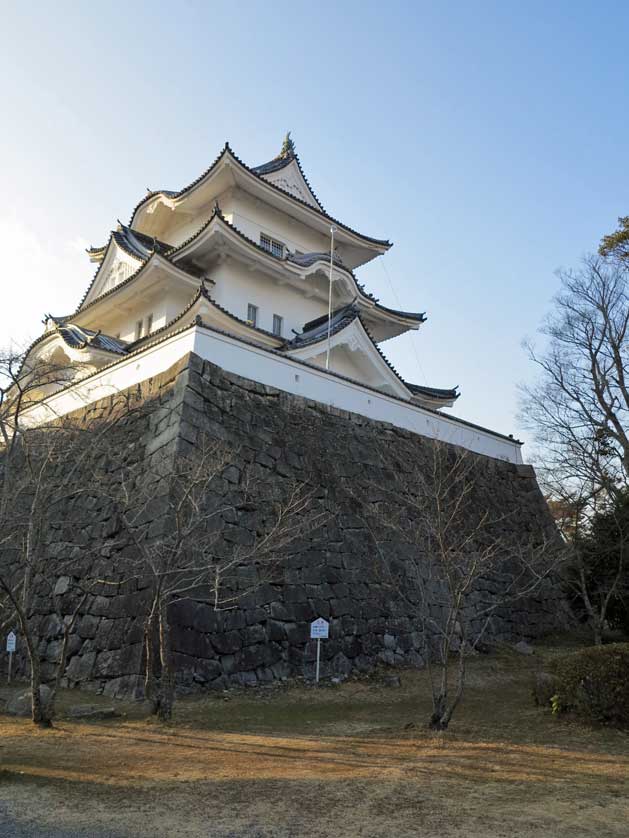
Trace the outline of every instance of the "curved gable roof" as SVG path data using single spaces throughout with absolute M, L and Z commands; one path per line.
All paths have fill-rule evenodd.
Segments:
M 330 321 L 330 337 L 337 335 L 357 321 L 364 332 L 369 342 L 403 388 L 410 397 L 406 383 L 382 351 L 371 334 L 354 302 L 348 305 L 333 312 Z M 298 351 L 308 346 L 326 342 L 328 335 L 328 318 L 327 314 L 306 324 L 303 332 L 287 343 L 282 347 L 287 351 Z
M 163 197 L 169 200 L 177 200 L 186 196 L 212 175 L 224 160 L 228 159 L 238 166 L 241 171 L 263 183 L 269 188 L 288 198 L 295 203 L 331 223 L 352 236 L 356 237 L 373 246 L 387 250 L 393 245 L 390 241 L 376 238 L 362 234 L 327 213 L 311 190 L 307 180 L 304 175 L 304 180 L 317 203 L 317 207 L 301 199 L 292 193 L 275 184 L 254 168 L 248 167 L 233 151 L 227 141 L 224 148 L 211 165 L 196 179 L 185 187 L 178 191 L 159 190 L 150 192 L 137 204 L 132 213 L 129 227 L 133 227 L 139 211 L 148 203 L 158 197 Z M 288 166 L 296 157 L 284 164 Z M 301 166 L 297 160 L 299 169 L 303 176 Z
M 274 180 L 268 178 L 268 176 L 287 169 L 292 166 L 296 171 L 297 178 L 301 181 L 307 192 L 320 210 L 325 213 L 325 209 L 315 193 L 306 177 L 299 159 L 291 140 L 289 146 L 284 150 L 274 159 L 264 164 L 252 168 L 251 171 L 260 176 L 265 178 L 267 181 L 279 186 Z
M 102 248 L 87 250 L 93 254 L 102 253 L 102 257 L 94 274 L 77 308 L 77 312 L 95 300 L 87 300 L 97 285 L 100 277 L 111 266 L 115 256 L 114 249 L 116 248 L 129 256 L 137 263 L 137 267 L 124 282 L 134 276 L 138 271 L 154 253 L 163 253 L 172 248 L 170 245 L 131 229 L 119 223 L 119 228 L 111 233 L 107 244 Z M 104 292 L 93 299 L 97 299 L 109 292 Z M 124 283 L 120 282 L 114 288 Z

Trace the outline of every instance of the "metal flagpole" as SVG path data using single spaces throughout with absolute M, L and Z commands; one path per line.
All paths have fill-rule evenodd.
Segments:
M 321 641 L 319 637 L 317 639 L 316 663 L 316 683 L 320 682 L 319 681 L 320 669 L 320 647 Z
M 337 230 L 335 226 L 330 227 L 331 237 L 330 259 L 329 280 L 328 318 L 327 340 L 326 363 L 326 370 L 329 370 L 330 349 L 331 327 L 332 297 L 332 283 L 333 265 L 334 243 L 334 235 Z

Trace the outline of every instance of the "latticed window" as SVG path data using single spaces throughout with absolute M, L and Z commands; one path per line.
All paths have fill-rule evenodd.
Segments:
M 250 324 L 255 327 L 257 326 L 258 314 L 258 307 L 250 303 L 249 302 L 247 312 L 247 319 Z
M 263 233 L 260 234 L 260 243 L 261 247 L 273 255 L 279 258 L 283 258 L 284 254 L 284 243 L 274 239 Z
M 275 313 L 273 316 L 273 334 L 280 336 L 282 335 L 283 322 L 283 318 Z

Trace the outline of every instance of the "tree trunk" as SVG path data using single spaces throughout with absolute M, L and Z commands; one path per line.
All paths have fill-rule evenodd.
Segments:
M 439 693 L 433 696 L 433 712 L 431 715 L 429 722 L 429 728 L 432 730 L 444 730 L 447 726 L 447 722 L 444 727 L 443 720 L 447 706 L 447 687 L 445 692 L 442 688 Z
M 65 670 L 70 629 L 69 626 L 64 625 L 63 639 L 58 661 L 52 693 L 49 706 L 54 707 L 56 696 L 61 684 L 62 677 Z
M 447 729 L 453 714 L 461 699 L 464 690 L 466 669 L 466 642 L 463 637 L 460 642 L 457 674 L 456 689 L 453 699 L 449 700 L 448 675 L 447 666 L 442 663 L 442 674 L 440 690 L 437 694 L 433 694 L 433 712 L 430 718 L 429 729 L 442 731 Z M 445 650 L 446 662 L 448 652 Z
M 42 705 L 40 689 L 41 685 L 40 663 L 36 648 L 34 646 L 30 633 L 24 631 L 24 627 L 22 624 L 22 630 L 25 635 L 30 664 L 31 674 L 31 684 L 32 718 L 33 723 L 42 728 L 48 728 L 52 727 L 52 722 L 50 716 L 50 707 Z
M 174 699 L 174 675 L 171 660 L 171 646 L 170 629 L 167 612 L 168 604 L 162 600 L 159 610 L 159 641 L 161 672 L 159 696 L 158 718 L 164 722 L 171 721 Z
M 446 707 L 441 719 L 442 729 L 447 729 L 452 716 L 462 697 L 465 685 L 466 663 L 466 641 L 462 637 L 459 652 L 459 656 L 456 691 L 453 698 Z
M 145 621 L 144 628 L 145 664 L 144 692 L 145 698 L 150 704 L 152 716 L 157 714 L 159 706 L 159 698 L 156 680 L 156 663 L 154 651 L 155 632 L 156 624 L 156 603 L 154 602 L 152 609 Z
M 70 635 L 76 623 L 77 618 L 87 599 L 88 594 L 84 594 L 81 599 L 69 621 L 65 622 L 60 609 L 57 609 L 57 615 L 63 626 L 63 638 L 55 675 L 55 679 L 52 690 L 49 702 L 49 713 L 50 717 L 54 717 L 56 699 L 66 667 L 68 647 Z
M 8 594 L 15 611 L 26 645 L 29 659 L 31 674 L 30 682 L 31 694 L 32 720 L 34 724 L 44 728 L 53 727 L 48 709 L 42 706 L 40 691 L 41 681 L 39 655 L 24 611 L 18 601 L 11 593 L 9 586 L 3 583 L 3 588 Z

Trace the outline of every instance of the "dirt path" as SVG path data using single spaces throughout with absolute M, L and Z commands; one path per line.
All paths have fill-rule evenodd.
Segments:
M 179 836 L 186 838 L 284 838 L 292 836 L 328 836 L 478 838 L 486 836 L 523 837 L 629 836 L 629 736 L 618 731 L 593 729 L 557 719 L 532 705 L 529 690 L 530 670 L 537 662 L 508 657 L 476 661 L 464 707 L 451 731 L 439 738 L 428 734 L 419 724 L 429 706 L 424 674 L 403 674 L 404 688 L 396 691 L 372 684 L 348 683 L 339 689 L 314 692 L 303 688 L 277 693 L 259 693 L 180 702 L 176 723 L 166 728 L 144 719 L 136 705 L 122 722 L 78 723 L 60 719 L 52 732 L 36 733 L 28 721 L 0 717 L 0 835 L 41 838 Z M 407 730 L 414 717 L 419 725 Z

